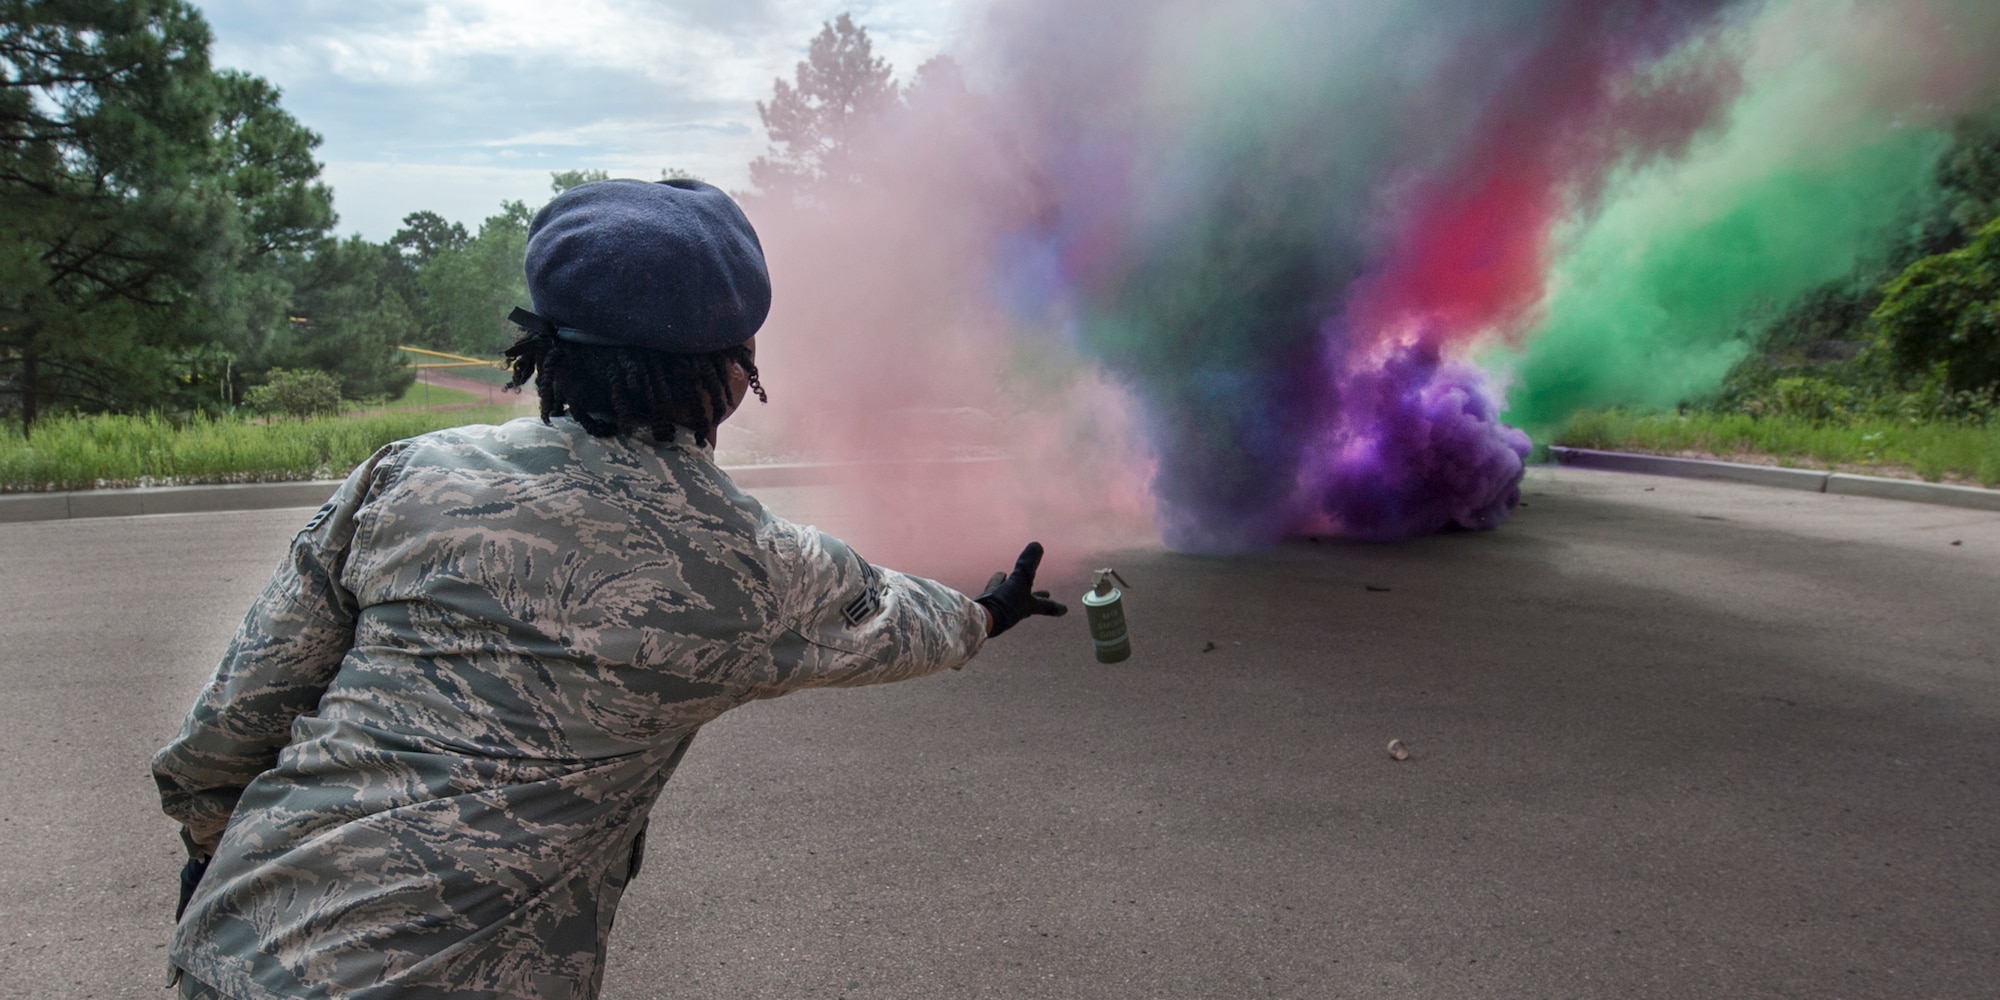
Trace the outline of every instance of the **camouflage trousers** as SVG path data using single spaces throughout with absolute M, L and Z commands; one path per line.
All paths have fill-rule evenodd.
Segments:
M 178 997 L 182 1000 L 231 1000 L 226 995 L 182 972 L 178 978 Z

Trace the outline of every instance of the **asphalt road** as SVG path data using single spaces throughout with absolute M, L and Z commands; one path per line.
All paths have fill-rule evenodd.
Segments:
M 1220 561 L 1141 550 L 1091 556 L 1128 576 L 1135 658 L 1111 667 L 1092 661 L 1081 616 L 1032 623 L 996 642 L 966 671 L 881 688 L 804 694 L 735 711 L 704 731 L 656 813 L 646 868 L 619 915 L 607 997 L 1021 998 L 1993 998 L 2000 981 L 2000 514 L 1571 469 L 1536 471 L 1520 516 L 1501 530 L 1385 546 L 1303 541 L 1258 556 Z M 179 848 L 151 790 L 146 758 L 168 738 L 302 511 L 0 524 L 0 997 L 158 997 Z M 823 490 L 768 490 L 773 508 L 839 531 Z M 1414 751 L 1401 763 L 1383 751 L 1393 737 Z

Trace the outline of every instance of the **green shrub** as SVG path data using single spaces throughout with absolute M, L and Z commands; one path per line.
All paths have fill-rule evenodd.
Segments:
M 1771 416 L 1801 420 L 1816 426 L 1846 422 L 1854 415 L 1857 405 L 1857 396 L 1853 388 L 1828 379 L 1810 375 L 1775 378 L 1765 392 L 1744 402 L 1744 412 L 1757 416 Z
M 1947 385 L 1953 392 L 2000 389 L 2000 219 L 1980 229 L 1974 242 L 1956 251 L 1919 259 L 1883 287 L 1884 297 L 1872 317 L 1900 367 L 1908 373 L 1924 372 L 1943 362 L 1947 367 Z
M 289 416 L 303 421 L 312 417 L 338 413 L 342 407 L 341 387 L 339 381 L 329 373 L 313 369 L 294 369 L 274 368 L 269 371 L 263 384 L 250 388 L 244 395 L 245 402 L 258 412 L 271 416 Z

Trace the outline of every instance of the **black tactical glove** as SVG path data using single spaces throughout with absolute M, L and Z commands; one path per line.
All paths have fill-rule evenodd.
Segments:
M 1035 573 L 1043 556 L 1043 546 L 1038 542 L 1030 542 L 1017 560 L 1012 574 L 1007 576 L 996 573 L 976 601 L 987 609 L 992 619 L 988 636 L 997 636 L 1028 616 L 1035 615 L 1061 616 L 1067 613 L 1066 605 L 1049 599 L 1049 592 L 1033 590 Z
M 209 864 L 208 859 L 190 857 L 180 873 L 180 890 L 179 901 L 175 911 L 176 923 L 180 920 Z

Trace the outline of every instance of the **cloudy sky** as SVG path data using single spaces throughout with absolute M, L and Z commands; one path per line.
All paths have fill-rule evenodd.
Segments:
M 687 170 L 729 189 L 748 185 L 747 162 L 767 146 L 754 103 L 769 98 L 775 77 L 789 78 L 821 23 L 850 10 L 903 80 L 927 57 L 952 48 L 965 18 L 965 0 L 379 0 L 196 0 L 215 31 L 214 63 L 259 74 L 283 88 L 286 109 L 326 139 L 318 152 L 335 192 L 341 231 L 385 240 L 406 213 L 427 208 L 473 228 L 505 199 L 546 200 L 550 171 L 588 167 L 654 180 L 666 166 Z

